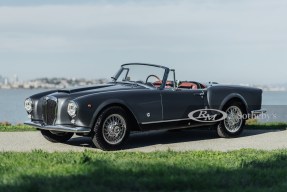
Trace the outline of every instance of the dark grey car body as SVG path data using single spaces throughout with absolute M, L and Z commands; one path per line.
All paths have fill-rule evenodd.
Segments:
M 164 86 L 157 88 L 138 83 L 128 82 L 111 82 L 107 84 L 90 87 L 67 90 L 57 90 L 40 93 L 30 97 L 33 102 L 33 109 L 29 114 L 31 121 L 25 123 L 44 130 L 58 131 L 79 133 L 85 135 L 90 134 L 100 113 L 106 108 L 110 106 L 120 106 L 127 111 L 136 124 L 132 129 L 136 130 L 165 129 L 184 128 L 215 124 L 217 122 L 206 122 L 204 123 L 192 120 L 187 115 L 192 111 L 202 109 L 216 109 L 221 110 L 230 100 L 238 101 L 243 104 L 246 114 L 258 113 L 261 109 L 262 93 L 261 89 L 240 86 L 220 85 L 211 85 L 201 89 L 184 89 L 175 87 L 167 90 Z M 67 114 L 67 109 L 68 103 L 72 100 L 78 105 L 77 117 L 73 118 Z M 173 72 L 169 68 L 158 66 L 165 69 L 165 74 L 162 85 L 165 85 L 168 73 Z

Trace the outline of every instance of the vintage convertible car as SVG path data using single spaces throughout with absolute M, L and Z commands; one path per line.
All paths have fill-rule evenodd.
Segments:
M 246 119 L 263 112 L 261 109 L 262 93 L 261 89 L 239 86 L 222 85 L 213 83 L 209 84 L 204 84 L 192 81 L 180 81 L 176 80 L 175 71 L 166 67 L 157 65 L 136 63 L 122 65 L 120 69 L 113 78 L 113 81 L 106 84 L 83 88 L 58 90 L 49 91 L 37 94 L 30 97 L 25 100 L 25 108 L 31 121 L 25 122 L 25 124 L 33 126 L 40 130 L 43 136 L 51 142 L 67 142 L 74 134 L 91 137 L 93 142 L 97 148 L 104 150 L 114 150 L 121 149 L 126 142 L 131 131 L 142 131 L 154 129 L 179 129 L 196 127 L 201 126 L 210 126 L 215 128 L 219 136 L 224 137 L 236 137 L 241 133 L 244 127 Z

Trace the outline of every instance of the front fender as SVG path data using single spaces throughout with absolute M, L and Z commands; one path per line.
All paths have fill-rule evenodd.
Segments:
M 107 100 L 101 103 L 94 112 L 92 118 L 92 120 L 90 124 L 90 127 L 93 127 L 96 121 L 98 116 L 100 115 L 101 111 L 109 106 L 122 106 L 126 108 L 132 113 L 136 120 L 137 120 L 137 119 L 132 110 L 131 109 L 131 108 L 127 103 L 120 99 L 110 99 L 108 100 Z

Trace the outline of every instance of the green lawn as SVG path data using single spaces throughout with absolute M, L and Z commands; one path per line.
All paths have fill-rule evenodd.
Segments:
M 143 153 L 137 152 L 97 152 L 87 151 L 80 153 L 75 152 L 59 153 L 50 153 L 39 151 L 27 153 L 4 152 L 0 153 L 0 191 L 6 192 L 13 191 L 83 191 L 197 191 L 273 191 L 286 191 L 287 185 L 287 150 L 266 151 L 246 150 L 248 149 L 230 152 L 211 152 L 207 151 L 189 152 L 174 152 L 170 151 L 162 152 Z
M 246 124 L 246 129 L 281 129 L 279 130 L 287 129 L 287 123 L 285 122 L 276 122 L 260 123 L 256 121 L 252 120 L 248 120 Z M 20 124 L 16 125 L 12 125 L 9 123 L 1 123 L 0 121 L 0 132 L 8 132 L 27 131 L 34 131 L 38 130 L 30 126 Z
M 287 123 L 285 122 L 270 122 L 262 123 L 258 122 L 255 120 L 248 120 L 246 123 L 246 129 L 280 129 L 284 130 L 282 129 L 287 129 Z
M 33 128 L 33 127 L 21 124 L 17 125 L 12 125 L 8 123 L 0 123 L 0 132 L 16 132 L 21 131 L 19 132 L 24 131 L 35 131 L 38 129 Z

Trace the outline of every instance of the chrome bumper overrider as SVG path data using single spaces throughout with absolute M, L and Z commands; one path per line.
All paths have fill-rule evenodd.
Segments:
M 30 122 L 26 122 L 23 124 L 35 127 L 42 130 L 57 131 L 61 132 L 65 132 L 82 133 L 88 133 L 92 130 L 88 127 L 71 127 L 59 125 L 52 126 L 48 125 L 44 126 L 39 122 L 39 123 Z
M 258 115 L 266 113 L 268 111 L 266 109 L 262 109 L 260 110 L 255 110 L 251 111 L 252 116 L 258 116 Z

